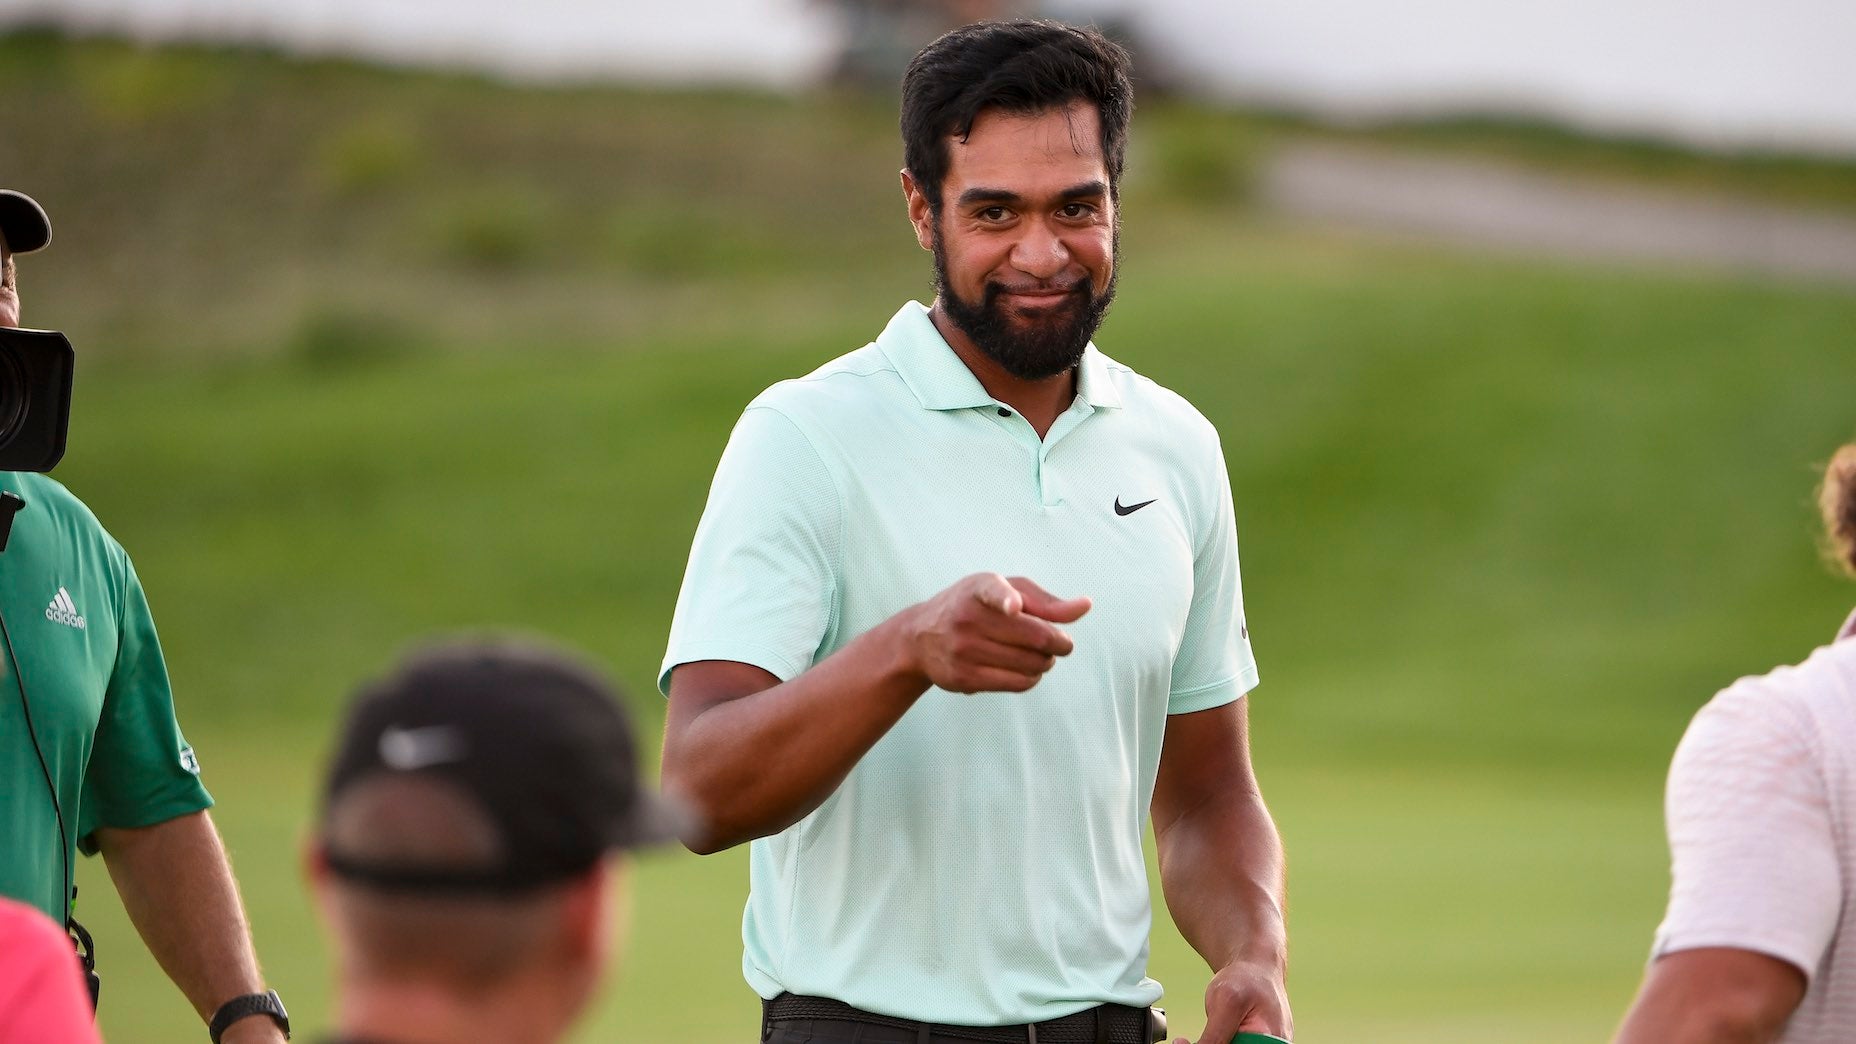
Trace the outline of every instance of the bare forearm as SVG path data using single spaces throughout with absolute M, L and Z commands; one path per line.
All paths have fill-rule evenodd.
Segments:
M 1750 1026 L 1711 1019 L 1697 1013 L 1674 1013 L 1668 1020 L 1654 1026 L 1627 1023 L 1617 1040 L 1619 1044 L 1766 1044 L 1776 1039 L 1776 1035 Z
M 209 1019 L 222 1003 L 240 995 L 264 990 L 245 917 L 224 849 L 208 815 L 203 811 L 139 829 L 98 829 L 97 840 L 123 905 L 151 953 L 204 1020 Z
M 798 677 L 743 698 L 710 705 L 667 730 L 663 761 L 664 786 L 696 804 L 707 832 L 690 845 L 699 851 L 715 851 L 779 831 L 812 811 L 835 790 L 862 756 L 887 732 L 928 688 L 927 679 L 906 669 L 896 619 L 869 631 Z M 676 679 L 673 675 L 671 715 L 678 715 Z
M 932 685 L 960 693 L 1026 692 L 1075 646 L 1057 624 L 1074 622 L 1089 610 L 1088 598 L 1058 598 L 1026 578 L 976 572 L 925 601 L 902 610 L 785 684 L 761 668 L 724 659 L 684 663 L 673 672 L 663 754 L 664 786 L 693 802 L 704 821 L 705 834 L 684 840 L 696 851 L 714 851 L 782 830 L 823 804 L 856 764 Z
M 1681 950 L 1653 961 L 1639 995 L 1619 1031 L 1615 1044 L 1766 1044 L 1777 1039 L 1804 995 L 1805 983 L 1803 972 L 1784 961 L 1751 951 L 1722 947 Z
M 1237 700 L 1216 708 L 1169 716 L 1152 808 L 1164 895 L 1178 929 L 1213 970 L 1205 992 L 1206 1021 L 1200 1044 L 1221 1044 L 1246 1029 L 1292 1039 L 1294 1026 L 1287 995 L 1283 852 L 1280 839 L 1259 791 L 1249 759 L 1247 700 Z
M 1617 1038 L 1617 1044 L 1768 1044 L 1776 1039 L 1783 1023 L 1770 1023 L 1743 1012 L 1728 1011 L 1703 1005 L 1671 1005 L 1639 1004 L 1627 1019 Z
M 1280 968 L 1286 963 L 1284 857 L 1279 835 L 1260 794 L 1252 788 L 1214 797 L 1158 830 L 1157 839 L 1163 891 L 1170 913 L 1183 936 L 1215 971 L 1239 962 Z

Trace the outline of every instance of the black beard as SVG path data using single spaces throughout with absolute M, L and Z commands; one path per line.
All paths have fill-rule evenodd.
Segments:
M 1014 377 L 1028 381 L 1042 381 L 1077 367 L 1093 334 L 1099 328 L 1114 298 L 1119 267 L 1118 234 L 1115 239 L 1110 281 L 1098 297 L 1087 279 L 1059 305 L 1028 321 L 1013 322 L 999 302 L 1007 287 L 990 280 L 985 286 L 982 302 L 965 301 L 952 289 L 947 274 L 945 249 L 937 220 L 933 240 L 936 292 L 945 315 L 986 355 Z

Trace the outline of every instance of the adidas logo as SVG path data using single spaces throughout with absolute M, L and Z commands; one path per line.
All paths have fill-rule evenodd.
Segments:
M 48 607 L 45 614 L 47 619 L 62 624 L 81 630 L 87 626 L 85 617 L 79 614 L 75 605 L 64 587 L 60 587 Z

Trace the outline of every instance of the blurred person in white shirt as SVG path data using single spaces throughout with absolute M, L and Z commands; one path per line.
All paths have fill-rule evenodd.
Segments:
M 1617 1044 L 1732 1044 L 1779 1041 L 1785 1044 L 1844 1044 L 1856 1040 L 1856 892 L 1848 885 L 1856 876 L 1856 618 L 1853 612 L 1832 643 L 1818 649 L 1802 663 L 1741 680 L 1724 690 L 1698 712 L 1678 747 L 1669 776 L 1666 807 L 1673 879 L 1668 911 L 1655 937 L 1652 964 L 1617 1037 Z M 1841 447 L 1828 466 L 1820 497 L 1831 553 L 1841 568 L 1856 576 L 1856 443 Z

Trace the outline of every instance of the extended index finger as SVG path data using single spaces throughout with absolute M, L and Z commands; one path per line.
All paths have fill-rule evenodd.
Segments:
M 1057 623 L 1071 623 L 1081 618 L 1091 607 L 1090 599 L 1084 597 L 1060 598 L 1026 577 L 1016 576 L 1007 581 L 1023 595 L 1023 611 Z

